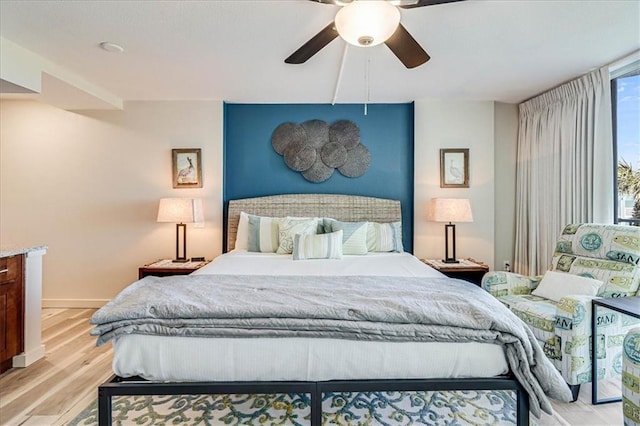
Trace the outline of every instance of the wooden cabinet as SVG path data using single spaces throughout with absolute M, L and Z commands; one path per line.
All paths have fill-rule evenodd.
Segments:
M 0 374 L 12 367 L 12 360 L 14 356 L 24 352 L 24 254 L 0 258 Z

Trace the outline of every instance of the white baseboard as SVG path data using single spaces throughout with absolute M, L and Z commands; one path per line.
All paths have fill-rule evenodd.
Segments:
M 42 358 L 45 354 L 45 345 L 40 345 L 40 346 L 27 352 L 22 353 L 13 357 L 12 364 L 13 367 L 24 368 L 28 366 L 38 360 Z
M 43 299 L 42 304 L 43 308 L 100 308 L 107 303 L 110 299 Z

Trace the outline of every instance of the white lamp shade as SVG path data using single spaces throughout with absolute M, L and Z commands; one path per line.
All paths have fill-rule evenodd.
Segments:
M 400 21 L 400 13 L 399 9 L 387 1 L 379 0 L 361 0 L 354 1 L 340 9 L 336 15 L 335 22 L 336 28 L 339 34 L 344 40 L 353 45 L 370 47 L 385 42 L 395 31 Z
M 201 199 L 185 198 L 161 198 L 159 205 L 157 219 L 158 222 L 187 223 L 200 223 L 204 222 L 204 218 Z
M 442 222 L 473 222 L 472 210 L 468 199 L 450 198 L 432 198 L 429 203 L 427 210 L 427 219 L 431 221 Z

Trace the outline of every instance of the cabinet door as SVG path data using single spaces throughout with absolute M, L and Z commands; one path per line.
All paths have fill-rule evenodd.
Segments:
M 23 295 L 24 293 L 22 267 L 22 256 L 16 256 L 12 258 L 3 259 L 0 270 L 9 269 L 9 271 L 4 273 L 4 277 L 0 277 L 0 363 L 5 367 L 10 361 L 12 357 L 22 352 L 24 348 L 24 302 Z

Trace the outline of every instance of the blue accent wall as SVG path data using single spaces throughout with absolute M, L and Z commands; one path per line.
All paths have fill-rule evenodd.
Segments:
M 224 171 L 223 194 L 225 217 L 228 200 L 279 194 L 308 193 L 323 193 L 361 195 L 401 200 L 403 229 L 403 244 L 406 251 L 412 252 L 413 244 L 414 133 L 414 104 L 369 104 L 367 116 L 363 112 L 363 104 L 238 104 L 226 103 L 224 107 Z M 299 124 L 312 119 L 319 119 L 331 123 L 338 120 L 352 120 L 360 129 L 361 143 L 367 146 L 371 154 L 371 163 L 366 173 L 358 178 L 346 178 L 337 171 L 327 180 L 321 183 L 313 183 L 305 180 L 301 174 L 288 168 L 283 158 L 272 149 L 271 135 L 277 126 L 285 122 L 294 122 Z

